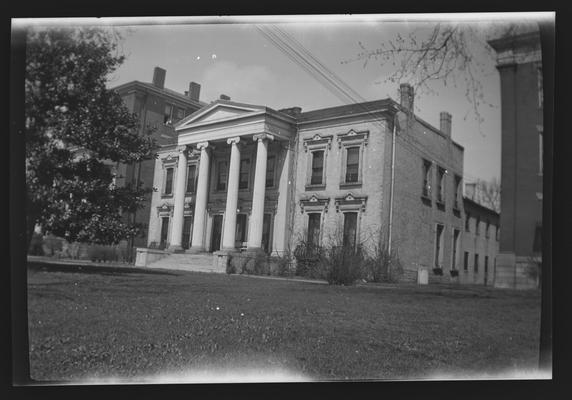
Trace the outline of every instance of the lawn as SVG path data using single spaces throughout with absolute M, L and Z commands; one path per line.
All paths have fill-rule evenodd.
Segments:
M 178 271 L 117 268 L 62 266 L 28 262 L 28 304 L 31 377 L 36 380 L 82 380 L 115 378 L 135 381 L 154 376 L 164 379 L 203 380 L 261 379 L 265 376 L 295 380 L 380 379 L 423 378 L 435 376 L 473 377 L 533 369 L 537 366 L 540 317 L 540 294 L 536 291 L 513 291 L 470 286 L 365 285 L 348 287 L 256 278 L 236 275 L 207 274 Z

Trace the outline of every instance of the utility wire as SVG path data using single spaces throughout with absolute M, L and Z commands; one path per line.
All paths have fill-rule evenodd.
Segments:
M 374 113 L 362 104 L 368 102 L 338 76 L 315 57 L 312 53 L 293 37 L 278 27 L 274 25 L 267 26 L 263 25 L 255 25 L 258 31 L 270 41 L 277 48 L 298 65 L 304 69 L 315 79 L 339 99 L 346 104 L 352 104 L 357 106 L 371 115 Z M 442 166 L 449 170 L 453 171 L 456 169 L 447 163 L 441 161 L 442 157 L 437 155 L 425 147 L 420 148 L 418 141 L 406 137 L 402 135 L 397 135 L 397 139 L 402 142 L 403 148 L 405 148 L 414 154 L 424 157 L 430 156 Z M 477 178 L 464 173 L 463 176 L 472 180 L 477 180 Z M 382 120 L 374 116 L 374 121 L 382 125 Z

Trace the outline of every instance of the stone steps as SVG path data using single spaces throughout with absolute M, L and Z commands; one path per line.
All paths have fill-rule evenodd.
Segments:
M 198 254 L 174 253 L 176 254 L 171 254 L 164 258 L 158 260 L 149 264 L 147 268 L 152 268 L 190 271 L 197 272 L 222 273 L 226 273 L 226 269 L 218 268 L 217 267 L 214 262 L 213 255 L 208 253 Z

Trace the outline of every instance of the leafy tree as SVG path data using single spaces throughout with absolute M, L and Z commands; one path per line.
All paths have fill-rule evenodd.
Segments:
M 35 224 L 40 224 L 44 230 L 71 241 L 113 244 L 137 234 L 138 228 L 123 216 L 139 208 L 147 190 L 129 183 L 122 187 L 115 186 L 113 173 L 109 166 L 119 163 L 132 163 L 152 157 L 153 141 L 138 134 L 136 117 L 129 113 L 118 93 L 106 89 L 106 77 L 123 62 L 124 58 L 116 52 L 120 37 L 102 29 L 89 27 L 43 29 L 32 27 L 27 31 L 25 80 L 27 219 L 28 244 L 32 236 Z

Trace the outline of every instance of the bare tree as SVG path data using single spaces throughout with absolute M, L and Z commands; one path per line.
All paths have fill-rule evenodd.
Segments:
M 363 61 L 364 68 L 373 60 L 382 66 L 392 65 L 392 69 L 384 79 L 384 83 L 407 82 L 413 86 L 416 93 L 436 94 L 431 84 L 440 80 L 444 85 L 457 85 L 459 81 L 464 81 L 466 97 L 470 105 L 467 115 L 472 111 L 480 127 L 484 120 L 481 112 L 482 106 L 492 106 L 486 99 L 482 82 L 480 76 L 486 64 L 494 61 L 495 55 L 494 50 L 488 45 L 487 40 L 511 35 L 520 31 L 538 29 L 537 23 L 528 21 L 517 24 L 504 22 L 444 22 L 425 23 L 404 35 L 398 33 L 395 38 L 383 42 L 376 48 L 370 48 L 361 42 L 357 42 L 361 50 L 355 58 L 341 62 L 344 63 Z
M 478 197 L 478 201 L 483 205 L 499 213 L 500 213 L 501 189 L 500 181 L 496 178 L 494 178 L 490 181 L 478 180 L 476 184 L 476 193 Z

